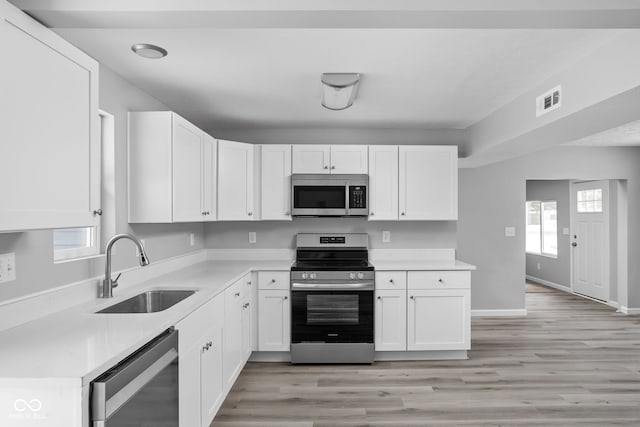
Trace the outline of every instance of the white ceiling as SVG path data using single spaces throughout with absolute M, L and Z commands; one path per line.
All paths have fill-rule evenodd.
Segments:
M 636 0 L 378 0 L 86 0 L 10 0 L 85 51 L 202 128 L 212 131 L 217 129 L 281 127 L 290 128 L 365 128 L 463 129 L 540 84 L 619 34 L 621 28 L 640 28 L 640 2 Z M 320 106 L 320 74 L 327 72 L 361 72 L 362 80 L 354 106 L 344 111 L 329 111 Z M 130 46 L 136 43 L 154 43 L 166 48 L 170 54 L 162 60 L 146 60 L 131 53 Z
M 269 126 L 355 126 L 441 128 L 465 128 L 555 74 L 612 37 L 616 30 L 519 30 L 365 29 L 56 29 L 62 36 L 189 119 L 206 128 L 260 127 Z M 326 110 L 320 106 L 320 75 L 325 72 L 357 72 L 363 75 L 354 107 L 338 112 Z M 147 60 L 133 54 L 129 47 L 135 43 L 153 43 L 166 48 L 170 54 L 162 60 Z
M 640 146 L 640 120 L 639 120 L 614 128 L 577 140 L 565 144 L 565 145 L 586 146 L 605 147 L 609 146 L 614 147 L 619 147 Z

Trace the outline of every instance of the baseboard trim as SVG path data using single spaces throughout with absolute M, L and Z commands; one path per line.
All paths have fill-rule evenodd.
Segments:
M 573 293 L 570 287 L 565 286 L 533 276 L 529 275 L 525 275 L 526 279 L 555 289 L 571 293 Z
M 506 317 L 527 316 L 527 309 L 480 309 L 478 310 L 471 310 L 471 316 L 476 317 L 486 316 L 487 317 Z
M 558 290 L 590 300 L 596 302 L 607 305 L 614 308 L 618 309 L 618 311 L 622 312 L 619 305 L 618 301 L 604 301 L 593 298 L 586 295 L 574 292 L 570 287 L 563 286 L 553 282 L 538 278 L 530 275 L 525 275 L 526 279 L 536 283 L 544 285 Z
M 96 276 L 90 278 L 1 302 L 0 303 L 0 330 L 5 330 L 19 325 L 69 308 L 96 299 L 98 292 L 98 287 L 104 276 Z M 119 283 L 119 291 L 143 282 L 206 260 L 206 251 L 200 250 L 191 253 L 180 255 L 162 260 L 154 261 L 145 268 L 135 267 L 113 272 L 114 276 L 118 273 L 125 273 Z
M 619 309 L 619 313 L 620 312 L 627 315 L 640 315 L 640 308 L 630 308 L 625 306 L 621 306 Z
M 468 354 L 467 350 L 440 350 L 438 351 L 376 351 L 374 361 L 408 361 L 431 360 L 463 360 L 468 359 Z M 291 362 L 290 352 L 286 351 L 282 352 L 258 351 L 254 351 L 249 359 L 252 362 Z

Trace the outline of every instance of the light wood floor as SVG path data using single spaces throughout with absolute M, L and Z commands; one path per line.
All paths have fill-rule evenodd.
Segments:
M 244 426 L 278 427 L 361 426 L 419 426 L 458 425 L 489 426 L 640 426 L 640 316 L 624 316 L 608 306 L 545 287 L 549 292 L 526 293 L 528 317 L 472 318 L 472 350 L 468 361 L 401 362 L 377 362 L 371 366 L 294 366 L 287 364 L 248 363 L 212 424 L 217 427 Z

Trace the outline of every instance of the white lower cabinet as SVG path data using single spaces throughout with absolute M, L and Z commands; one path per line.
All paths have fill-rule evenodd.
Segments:
M 224 295 L 225 302 L 224 317 L 223 342 L 223 378 L 225 390 L 229 390 L 232 386 L 239 374 L 251 351 L 251 330 L 250 289 L 247 285 L 251 280 L 251 275 L 247 275 L 225 290 Z
M 290 273 L 287 271 L 266 271 L 258 273 L 259 301 L 258 308 L 259 328 L 258 351 L 290 351 L 290 345 L 291 315 L 290 290 Z
M 259 340 L 258 347 L 259 351 L 290 351 L 290 324 L 291 308 L 290 303 L 289 290 L 259 290 Z
M 375 341 L 376 351 L 403 351 L 470 350 L 470 271 L 410 271 L 408 272 L 376 272 Z
M 222 331 L 224 307 L 224 297 L 221 295 L 213 299 L 174 326 L 179 332 L 179 393 L 181 397 L 179 403 L 180 427 L 209 426 L 225 397 L 222 376 Z
M 375 351 L 402 351 L 407 350 L 406 329 L 407 321 L 406 306 L 406 290 L 376 290 L 375 311 Z

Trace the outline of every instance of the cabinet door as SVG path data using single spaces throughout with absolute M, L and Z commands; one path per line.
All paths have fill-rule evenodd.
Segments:
M 399 146 L 399 196 L 400 220 L 457 220 L 458 181 L 457 158 L 457 146 Z
M 292 173 L 305 173 L 326 174 L 330 173 L 330 145 L 292 145 Z
M 292 218 L 290 213 L 291 205 L 290 199 L 291 195 L 291 145 L 261 145 L 262 154 L 261 161 L 261 211 L 263 220 L 291 220 Z
M 92 212 L 100 207 L 100 146 L 98 100 L 98 63 L 50 30 L 41 25 L 8 2 L 0 2 L 0 48 L 2 59 L 0 85 L 1 146 L 0 163 L 0 180 L 3 184 L 0 206 L 0 231 L 15 231 L 35 229 L 96 226 L 100 220 Z
M 251 314 L 252 310 L 252 301 L 248 297 L 244 299 L 242 306 L 241 319 L 241 334 L 242 338 L 241 349 L 243 364 L 248 360 L 251 354 L 252 350 L 252 318 Z
M 207 221 L 215 221 L 217 217 L 217 199 L 216 195 L 217 187 L 217 141 L 208 134 L 204 134 L 202 146 L 202 196 L 202 220 Z
M 203 134 L 201 130 L 179 116 L 173 114 L 173 169 L 173 222 L 190 222 L 203 220 L 202 210 L 202 163 L 201 159 Z
M 290 319 L 291 313 L 290 305 L 289 290 L 259 290 L 259 304 L 258 308 L 259 322 L 259 342 L 258 347 L 259 351 L 290 351 Z
M 203 345 L 199 350 L 200 358 L 201 396 L 201 426 L 209 426 L 222 403 L 224 398 L 222 372 L 222 343 L 221 339 L 222 333 L 220 328 L 215 328 L 213 332 L 204 340 Z M 188 395 L 189 398 L 180 400 L 192 400 L 193 395 Z
M 407 337 L 406 333 L 407 327 L 406 291 L 402 290 L 376 290 L 375 323 L 375 351 L 402 351 L 407 350 Z
M 407 318 L 408 324 L 407 350 L 466 350 L 470 348 L 470 291 L 462 289 L 453 289 L 451 290 L 408 290 L 407 310 L 408 314 Z
M 369 220 L 398 220 L 398 146 L 369 146 L 369 201 L 370 207 Z
M 253 220 L 254 185 L 253 145 L 249 144 L 230 141 L 218 140 L 218 220 Z
M 364 145 L 332 145 L 330 151 L 331 151 L 330 168 L 331 173 L 340 174 L 368 174 L 368 146 Z
M 241 290 L 242 283 L 239 281 L 225 290 L 225 316 L 223 334 L 223 369 L 224 389 L 229 390 L 233 384 L 242 366 L 242 313 L 241 309 L 242 305 Z

